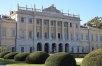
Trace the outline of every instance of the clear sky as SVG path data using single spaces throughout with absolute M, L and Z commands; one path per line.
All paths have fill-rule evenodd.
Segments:
M 0 14 L 5 14 L 3 15 L 8 14 L 9 14 L 10 11 L 15 10 L 16 10 L 17 6 L 17 4 L 18 2 L 20 6 L 26 6 L 27 3 L 28 7 L 33 7 L 34 3 L 36 6 L 36 8 L 42 8 L 42 4 L 44 8 L 45 8 L 53 4 L 55 5 L 57 9 L 62 10 L 63 8 L 63 12 L 66 12 L 66 14 L 69 10 L 69 13 L 74 14 L 72 13 L 77 14 L 79 14 L 82 21 L 81 20 L 81 24 L 83 24 L 87 22 L 89 20 L 95 17 L 95 16 L 99 16 L 102 17 L 102 0 L 1 0 L 0 3 Z

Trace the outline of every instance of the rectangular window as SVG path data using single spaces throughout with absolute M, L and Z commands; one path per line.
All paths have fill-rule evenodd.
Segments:
M 72 27 L 72 23 L 70 23 L 70 27 Z
M 58 39 L 62 38 L 61 37 L 59 32 L 58 35 Z
M 48 33 L 46 31 L 44 35 L 47 40 L 48 37 Z
M 66 33 L 64 34 L 65 40 L 67 40 L 67 34 Z
M 14 29 L 13 31 L 12 29 L 12 37 L 15 37 L 15 33 L 16 34 Z
M 55 26 L 55 22 L 57 21 L 53 20 L 51 22 L 51 26 Z
M 79 53 L 79 45 L 77 48 L 77 52 Z
M 51 26 L 53 26 L 53 21 L 51 21 Z
M 41 33 L 37 32 L 37 38 L 40 38 L 40 34 Z
M 76 33 L 76 40 L 78 40 L 78 33 Z
M 81 34 L 81 40 L 83 40 L 83 34 Z
M 48 24 L 46 23 L 48 22 L 44 21 L 44 25 Z
M 70 35 L 71 40 L 73 40 L 73 36 L 71 32 Z
M 29 35 L 28 35 L 31 40 L 32 38 L 32 31 L 29 31 Z
M 29 23 L 32 24 L 32 18 L 29 18 Z
M 37 25 L 39 25 L 42 21 L 42 19 L 36 19 Z
M 54 34 L 52 32 L 51 34 L 51 38 L 53 39 L 54 38 Z
M 58 26 L 61 26 L 61 21 L 58 21 Z
M 102 41 L 102 36 L 100 36 L 100 41 Z
M 96 35 L 96 41 L 98 41 L 98 35 Z
M 88 34 L 86 34 L 86 40 L 88 40 Z
M 15 47 L 12 47 L 12 52 L 15 52 Z
M 6 37 L 6 28 L 2 28 L 1 30 L 1 34 L 3 35 L 0 36 Z
M 68 27 L 68 23 L 66 22 L 64 22 L 64 27 Z
M 91 35 L 91 41 L 93 41 L 93 35 Z
M 24 23 L 24 17 L 21 17 L 21 23 Z
M 78 23 L 74 24 L 76 25 L 76 28 L 78 28 Z
M 25 31 L 24 30 L 20 30 L 20 38 L 25 38 Z
M 21 47 L 21 52 L 24 52 L 24 47 Z
M 30 47 L 30 53 L 33 52 L 33 47 Z

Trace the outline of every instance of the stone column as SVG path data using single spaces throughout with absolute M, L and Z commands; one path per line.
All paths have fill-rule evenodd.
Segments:
M 44 38 L 44 19 L 42 19 L 42 41 Z
M 61 44 L 63 45 L 63 53 L 65 50 L 65 44 Z
M 16 25 L 17 31 L 16 29 L 17 33 L 17 38 L 18 40 L 20 35 L 19 34 L 20 29 L 19 31 L 19 23 L 21 22 L 19 16 L 17 14 L 17 27 Z
M 42 50 L 44 53 L 45 49 L 45 44 L 46 43 L 42 42 Z
M 65 40 L 64 33 L 64 22 L 62 20 L 62 40 Z
M 50 42 L 49 44 L 49 53 L 53 52 L 52 51 L 52 46 Z
M 28 21 L 27 16 L 25 19 L 26 19 L 25 23 L 26 21 L 26 41 L 28 38 Z
M 36 41 L 37 37 L 37 35 L 36 32 L 37 34 L 36 29 L 36 18 L 34 18 L 34 38 Z
M 58 40 L 58 36 L 57 25 L 57 20 L 56 22 L 56 40 Z
M 59 43 L 56 43 L 56 52 L 59 52 Z
M 51 40 L 51 20 L 49 20 L 49 40 Z

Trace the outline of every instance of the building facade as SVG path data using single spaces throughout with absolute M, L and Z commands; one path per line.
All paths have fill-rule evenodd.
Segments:
M 80 17 L 77 15 L 75 15 L 64 13 L 57 9 L 56 8 L 54 5 L 51 5 L 50 7 L 42 9 L 31 8 L 23 7 L 18 6 L 17 11 L 11 11 L 10 14 L 10 18 L 12 18 L 12 20 L 15 20 L 13 27 L 15 30 L 15 35 L 14 39 L 11 44 L 13 44 L 14 45 L 10 45 L 7 47 L 12 47 L 18 52 L 27 52 L 40 51 L 44 51 L 49 53 L 54 52 L 64 52 L 62 51 L 73 53 L 86 53 L 95 49 L 100 48 L 101 48 L 102 40 L 102 30 L 97 29 L 89 27 L 84 26 L 80 26 Z M 3 43 L 1 46 L 4 45 Z M 10 50 L 11 51 L 14 49 Z

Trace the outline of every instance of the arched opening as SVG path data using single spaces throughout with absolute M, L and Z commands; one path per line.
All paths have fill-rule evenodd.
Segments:
M 42 51 L 42 45 L 43 44 L 39 43 L 37 45 L 37 51 Z
M 54 42 L 52 45 L 52 53 L 56 52 L 56 44 Z
M 69 44 L 67 42 L 65 45 L 65 52 L 69 52 Z
M 63 51 L 63 47 L 61 42 L 59 45 L 59 52 L 62 52 Z
M 49 44 L 47 43 L 45 43 L 45 47 L 43 48 L 45 48 L 45 52 L 47 52 L 48 54 L 49 50 Z

